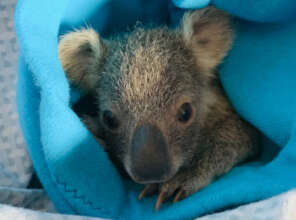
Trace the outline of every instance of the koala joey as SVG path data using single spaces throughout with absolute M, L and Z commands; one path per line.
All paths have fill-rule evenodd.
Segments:
M 224 12 L 213 7 L 209 7 L 185 13 L 179 28 L 171 29 L 165 26 L 153 27 L 138 24 L 132 30 L 103 40 L 93 29 L 89 28 L 73 31 L 62 36 L 59 45 L 59 57 L 69 82 L 78 87 L 94 101 L 95 105 L 92 110 L 92 114 L 87 114 L 81 117 L 84 122 L 93 134 L 103 145 L 105 150 L 121 173 L 125 173 L 136 182 L 145 185 L 138 199 L 157 193 L 156 210 L 165 202 L 172 198 L 174 202 L 178 201 L 200 190 L 216 178 L 226 172 L 239 163 L 256 155 L 259 151 L 257 140 L 257 131 L 236 113 L 227 99 L 220 85 L 216 69 L 223 59 L 232 44 L 234 32 L 232 28 L 230 16 Z

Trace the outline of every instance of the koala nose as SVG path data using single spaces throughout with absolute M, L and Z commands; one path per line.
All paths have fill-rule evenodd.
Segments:
M 171 169 L 171 163 L 168 150 L 167 145 L 162 133 L 159 128 L 153 125 L 148 124 L 140 126 L 136 129 L 132 138 L 131 147 L 131 171 L 132 177 L 135 181 L 140 183 L 159 182 L 165 180 L 170 173 Z

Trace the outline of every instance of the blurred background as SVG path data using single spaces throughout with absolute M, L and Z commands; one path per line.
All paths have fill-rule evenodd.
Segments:
M 23 136 L 19 124 L 16 103 L 17 65 L 18 67 L 18 47 L 14 25 L 14 11 L 16 4 L 16 0 L 0 0 L 0 187 L 5 187 L 5 186 L 25 188 L 29 183 L 32 173 L 32 165 L 27 153 Z

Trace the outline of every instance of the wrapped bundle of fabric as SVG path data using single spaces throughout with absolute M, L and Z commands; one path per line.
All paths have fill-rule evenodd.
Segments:
M 295 18 L 296 4 L 293 0 L 257 0 L 247 2 L 242 0 L 225 1 L 221 0 L 202 0 L 148 1 L 134 0 L 127 2 L 119 0 L 89 0 L 61 1 L 55 0 L 33 1 L 19 0 L 16 12 L 16 27 L 20 48 L 18 94 L 18 108 L 23 131 L 35 168 L 44 187 L 58 210 L 65 213 L 111 218 L 134 219 L 183 219 L 194 218 L 208 213 L 270 197 L 293 188 L 296 184 L 296 97 L 296 67 L 295 63 L 296 45 L 296 22 Z M 59 36 L 66 32 L 89 24 L 99 32 L 102 37 L 124 30 L 138 21 L 175 26 L 185 10 L 205 7 L 212 4 L 236 16 L 235 23 L 236 36 L 233 48 L 219 70 L 223 86 L 231 102 L 239 114 L 257 128 L 262 134 L 263 155 L 257 161 L 237 167 L 202 190 L 175 204 L 169 203 L 157 212 L 154 211 L 155 196 L 141 201 L 137 201 L 141 186 L 124 179 L 120 176 L 104 151 L 71 108 L 71 90 L 58 57 L 58 48 Z

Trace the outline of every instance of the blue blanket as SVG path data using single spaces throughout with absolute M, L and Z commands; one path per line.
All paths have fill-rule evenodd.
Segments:
M 294 0 L 211 0 L 176 0 L 172 2 L 155 0 L 132 0 L 128 1 L 116 0 L 42 0 L 19 0 L 15 16 L 17 33 L 20 46 L 18 97 L 17 101 L 23 132 L 35 167 L 43 185 L 58 210 L 67 213 L 125 219 L 177 219 L 192 218 L 211 212 L 262 199 L 288 190 L 296 186 L 296 120 L 295 116 L 296 102 L 296 44 L 295 40 L 296 32 L 295 12 L 296 4 Z M 262 144 L 264 152 L 260 160 L 236 168 L 204 189 L 179 203 L 164 205 L 157 214 L 154 210 L 155 196 L 139 202 L 137 198 L 141 186 L 121 178 L 107 156 L 70 107 L 71 91 L 58 58 L 57 47 L 59 35 L 76 27 L 90 24 L 104 36 L 122 30 L 140 20 L 144 22 L 164 23 L 175 26 L 185 9 L 203 7 L 211 3 L 237 16 L 235 23 L 237 33 L 234 47 L 220 69 L 222 83 L 233 105 L 240 114 L 262 132 Z

